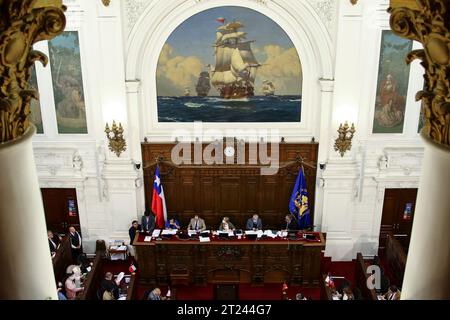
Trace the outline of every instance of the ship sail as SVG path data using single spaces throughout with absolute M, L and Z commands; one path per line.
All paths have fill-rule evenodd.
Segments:
M 234 21 L 217 29 L 215 47 L 215 59 L 216 61 L 214 71 L 211 72 L 211 84 L 218 89 L 222 97 L 229 98 L 238 98 L 251 96 L 255 93 L 253 88 L 256 77 L 257 70 L 260 65 L 256 59 L 252 51 L 251 46 L 252 41 L 243 41 L 246 37 L 246 33 L 237 29 L 244 27 L 242 22 Z

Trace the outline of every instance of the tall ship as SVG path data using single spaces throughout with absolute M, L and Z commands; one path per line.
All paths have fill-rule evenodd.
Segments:
M 200 73 L 198 81 L 196 87 L 197 94 L 199 97 L 203 97 L 207 96 L 211 88 L 210 81 L 210 76 L 208 72 L 205 71 Z
M 211 73 L 211 83 L 220 93 L 221 98 L 228 99 L 240 99 L 250 97 L 254 95 L 254 84 L 258 68 L 261 66 L 256 59 L 252 51 L 251 43 L 255 41 L 246 41 L 246 33 L 238 30 L 244 27 L 240 21 L 234 21 L 223 25 L 218 28 L 216 33 L 215 52 L 215 66 Z
M 273 96 L 275 93 L 275 89 L 276 89 L 273 83 L 274 82 L 272 82 L 268 80 L 264 80 L 263 82 L 262 91 L 263 95 L 268 96 Z

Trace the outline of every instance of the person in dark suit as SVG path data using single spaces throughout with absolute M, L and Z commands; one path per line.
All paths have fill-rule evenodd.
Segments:
M 60 244 L 60 240 L 58 235 L 55 236 L 51 230 L 48 230 L 47 233 L 48 237 L 48 241 L 50 250 L 52 257 L 54 257 L 58 248 Z
M 133 242 L 135 238 L 136 234 L 136 232 L 141 232 L 142 230 L 141 225 L 139 225 L 137 220 L 133 220 L 132 223 L 132 225 L 129 230 L 130 241 L 130 245 L 133 245 Z
M 76 262 L 78 258 L 79 255 L 83 252 L 82 249 L 82 239 L 80 235 L 76 230 L 75 227 L 71 226 L 70 228 L 69 226 L 69 235 L 72 252 L 73 261 Z
M 106 272 L 105 277 L 102 281 L 101 284 L 101 290 L 102 288 L 101 296 L 103 296 L 104 291 L 108 290 L 108 291 L 112 292 L 115 300 L 117 300 L 119 297 L 119 289 L 117 284 L 113 279 L 113 274 L 110 272 Z
M 141 227 L 144 232 L 147 232 L 152 233 L 155 228 L 155 218 L 153 214 L 148 210 L 146 210 L 144 214 L 144 216 L 142 216 Z
M 148 300 L 166 300 L 166 297 L 161 297 L 161 290 L 158 288 L 154 288 L 156 289 L 152 290 L 148 296 Z
M 296 222 L 293 218 L 291 214 L 289 214 L 285 216 L 285 222 L 282 226 L 281 229 L 284 231 L 294 230 L 298 230 L 298 227 Z
M 252 231 L 262 230 L 262 221 L 258 216 L 257 214 L 254 214 L 252 217 L 247 220 L 246 227 L 247 230 L 254 230 Z

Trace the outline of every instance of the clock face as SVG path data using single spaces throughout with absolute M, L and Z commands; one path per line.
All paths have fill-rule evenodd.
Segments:
M 225 148 L 224 151 L 225 155 L 228 157 L 234 156 L 235 151 L 233 147 L 229 146 Z

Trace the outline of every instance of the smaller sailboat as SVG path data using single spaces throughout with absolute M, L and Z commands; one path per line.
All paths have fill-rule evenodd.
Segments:
M 184 94 L 182 94 L 186 97 L 189 97 L 191 95 L 190 90 L 190 88 L 189 87 L 185 87 L 184 90 Z
M 274 83 L 268 80 L 264 80 L 263 82 L 262 91 L 263 95 L 268 96 L 273 96 L 275 93 L 275 88 Z
M 200 97 L 204 97 L 207 96 L 211 88 L 210 81 L 210 77 L 209 72 L 208 72 L 205 71 L 200 73 L 197 85 L 196 86 L 197 95 Z

